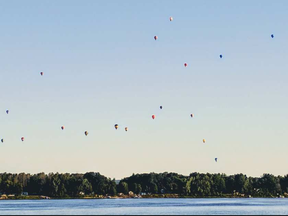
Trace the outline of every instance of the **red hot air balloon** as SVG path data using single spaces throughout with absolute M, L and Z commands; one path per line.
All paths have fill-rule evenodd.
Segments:
M 25 139 L 24 137 L 21 137 L 21 138 L 22 143 Z
M 170 17 L 170 21 L 173 21 L 173 17 Z
M 152 115 L 152 119 L 155 119 L 156 116 L 154 115 Z
M 154 39 L 157 40 L 158 40 L 158 36 L 154 36 Z
M 189 65 L 186 63 L 184 63 L 184 66 L 187 67 Z
M 61 126 L 61 129 L 64 130 L 66 128 L 63 126 Z

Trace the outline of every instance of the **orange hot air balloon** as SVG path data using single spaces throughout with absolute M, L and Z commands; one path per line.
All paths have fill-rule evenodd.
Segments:
M 61 129 L 64 130 L 66 128 L 63 126 L 61 126 Z
M 152 119 L 155 119 L 157 117 L 154 115 L 152 115 Z
M 189 65 L 186 63 L 184 63 L 184 66 L 187 67 Z
M 119 126 L 117 125 L 119 124 L 115 124 L 115 126 L 114 126 L 116 130 L 117 130 Z
M 158 40 L 158 36 L 154 36 L 154 39 L 157 40 Z
M 206 142 L 206 140 L 204 138 L 203 141 L 204 145 Z
M 128 131 L 128 127 L 125 127 L 125 131 L 127 132 Z

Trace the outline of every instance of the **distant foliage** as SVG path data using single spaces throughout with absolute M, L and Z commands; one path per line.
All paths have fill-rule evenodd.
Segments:
M 3 173 L 5 174 L 0 174 L 0 193 L 5 194 L 13 194 L 20 195 L 24 192 L 27 192 L 31 195 L 42 195 L 54 197 L 77 197 L 84 193 L 88 195 L 92 194 L 103 195 L 116 195 L 116 185 L 115 181 L 107 178 L 97 173 L 75 174 L 54 174 L 52 173 L 47 175 L 43 173 L 38 174 L 34 175 L 26 174 L 17 174 L 19 175 Z
M 19 174 L 10 174 L 6 173 L 0 174 L 0 194 L 11 194 L 20 195 L 24 192 L 28 192 L 31 195 L 42 195 L 54 197 L 79 197 L 85 195 L 93 195 L 113 196 L 119 193 L 128 195 L 130 191 L 136 194 L 146 193 L 147 194 L 176 194 L 184 196 L 201 197 L 221 197 L 228 194 L 241 194 L 250 195 L 254 197 L 273 197 L 286 194 L 288 193 L 288 175 L 284 177 L 265 174 L 260 178 L 252 178 L 242 174 L 227 176 L 223 174 L 205 174 L 193 173 L 189 176 L 185 176 L 174 173 L 165 173 L 157 174 L 153 173 L 147 174 L 138 174 L 122 180 L 116 186 L 116 181 L 96 173 L 91 172 L 84 174 L 48 174 L 41 173 L 33 175 L 21 173 Z
M 223 174 L 206 174 L 192 173 L 189 177 L 173 173 L 165 173 L 159 174 L 151 173 L 149 174 L 142 174 L 134 175 L 128 178 L 123 179 L 119 184 L 127 183 L 130 191 L 155 194 L 177 194 L 185 196 L 200 197 L 221 197 L 228 194 L 232 195 L 236 194 L 241 195 L 241 194 L 250 195 L 254 197 L 274 197 L 288 193 L 288 175 L 284 177 L 279 176 L 277 177 L 272 175 L 266 174 L 259 178 L 249 178 L 245 175 L 239 174 L 231 176 L 227 176 Z

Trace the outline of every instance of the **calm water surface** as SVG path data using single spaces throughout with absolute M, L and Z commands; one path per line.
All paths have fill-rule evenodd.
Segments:
M 242 214 L 249 215 L 272 215 L 288 215 L 288 199 L 118 199 L 116 200 L 40 200 L 32 201 L 28 200 L 14 201 L 0 201 L 0 215 L 37 215 L 35 214 L 46 215 L 50 214 L 57 215 L 64 215 L 68 214 L 77 215 L 110 215 L 114 214 L 129 215 L 141 215 L 145 214 L 152 215 L 154 214 L 159 215 L 169 214 L 167 215 L 187 215 L 202 214 L 217 215 L 215 214 L 236 215 Z

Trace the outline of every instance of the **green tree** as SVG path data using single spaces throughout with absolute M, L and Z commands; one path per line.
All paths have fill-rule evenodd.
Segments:
M 83 179 L 82 184 L 81 184 L 79 189 L 85 193 L 86 194 L 91 194 L 93 190 L 92 187 L 91 183 L 86 179 Z
M 244 187 L 247 177 L 245 175 L 241 174 L 237 174 L 236 176 L 235 174 L 235 179 L 234 186 L 236 191 L 240 193 L 244 193 Z
M 129 192 L 128 184 L 125 182 L 120 182 L 118 192 L 121 193 L 126 194 L 126 196 Z

